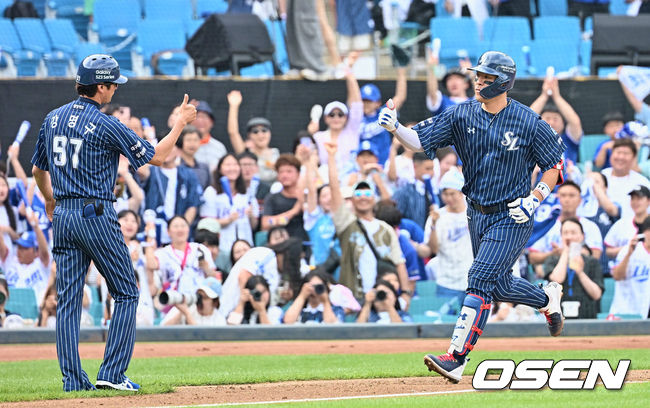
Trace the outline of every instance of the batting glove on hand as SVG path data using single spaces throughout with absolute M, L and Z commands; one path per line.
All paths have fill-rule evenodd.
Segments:
M 389 99 L 386 105 L 380 112 L 378 119 L 378 124 L 383 127 L 390 132 L 394 132 L 399 125 L 397 119 L 397 115 L 393 101 Z
M 524 198 L 519 198 L 509 203 L 508 202 L 509 212 L 509 216 L 514 219 L 516 223 L 523 223 L 527 222 L 532 218 L 533 214 L 540 204 L 539 199 L 535 195 L 531 193 L 530 195 Z

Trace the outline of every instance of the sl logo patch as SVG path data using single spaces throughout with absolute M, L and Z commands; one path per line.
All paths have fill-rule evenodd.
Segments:
M 508 151 L 512 151 L 517 150 L 520 148 L 517 144 L 519 137 L 514 136 L 514 133 L 510 131 L 504 133 L 504 137 L 502 141 L 500 143 L 504 146 L 506 146 Z

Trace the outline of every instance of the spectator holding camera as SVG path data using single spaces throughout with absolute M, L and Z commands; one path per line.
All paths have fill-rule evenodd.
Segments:
M 328 278 L 324 276 L 324 272 L 319 270 L 315 270 L 310 272 L 304 277 L 300 292 L 286 312 L 283 321 L 287 324 L 293 324 L 297 322 L 304 323 L 341 323 L 344 319 L 344 311 L 342 307 L 338 306 L 332 306 L 329 296 L 330 292 L 327 284 Z
M 380 323 L 384 324 L 393 323 L 411 322 L 412 320 L 408 312 L 402 311 L 395 288 L 388 282 L 380 279 L 374 286 L 372 290 L 368 291 L 365 296 L 365 302 L 361 310 L 357 319 L 357 323 Z
M 640 227 L 646 219 L 648 215 L 648 210 L 650 207 L 650 190 L 645 186 L 640 185 L 628 193 L 630 200 L 630 205 L 634 215 L 622 218 L 612 225 L 604 239 L 604 243 L 606 247 L 606 252 L 609 258 L 615 259 L 620 252 L 630 241 L 635 235 L 641 232 Z
M 645 318 L 649 318 L 650 300 L 650 216 L 639 226 L 639 235 L 634 236 L 630 241 L 618 254 L 615 265 L 612 271 L 612 275 L 616 282 L 614 297 L 609 314 L 635 314 Z
M 269 283 L 263 276 L 256 275 L 249 277 L 244 286 L 240 291 L 238 303 L 234 310 L 228 314 L 227 322 L 229 325 L 254 324 L 281 324 L 282 309 L 276 306 L 270 306 L 271 294 Z
M 216 278 L 212 277 L 208 277 L 203 282 L 196 292 L 194 296 L 173 300 L 178 301 L 161 322 L 161 326 L 180 325 L 203 326 L 226 326 L 226 318 L 218 311 L 220 304 L 219 297 L 221 296 L 222 286 Z
M 0 275 L 0 329 L 2 328 L 21 327 L 23 323 L 21 316 L 4 308 L 9 298 L 9 291 L 8 284 L 6 280 L 3 275 Z

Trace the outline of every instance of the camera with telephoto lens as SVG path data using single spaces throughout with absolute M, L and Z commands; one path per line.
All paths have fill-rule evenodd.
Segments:
M 376 294 L 376 299 L 379 301 L 384 301 L 387 297 L 387 292 L 383 290 L 378 290 Z
M 254 301 L 258 302 L 261 301 L 262 296 L 262 292 L 256 289 L 255 289 L 250 292 L 252 297 Z
M 325 291 L 325 285 L 323 284 L 317 284 L 313 286 L 315 294 L 318 295 L 320 295 L 324 293 Z
M 171 290 L 160 293 L 158 298 L 159 302 L 163 305 L 170 305 L 185 304 L 190 306 L 198 302 L 199 297 L 196 293 L 189 295 L 180 293 L 176 291 Z

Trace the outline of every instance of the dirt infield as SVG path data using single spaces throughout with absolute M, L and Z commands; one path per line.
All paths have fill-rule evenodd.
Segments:
M 429 377 L 345 380 L 296 381 L 275 383 L 189 387 L 180 387 L 173 393 L 104 398 L 38 401 L 4 404 L 0 406 L 16 408 L 87 407 L 104 406 L 140 407 L 274 401 L 354 396 L 423 393 L 466 390 L 471 389 L 471 376 L 467 376 L 455 386 L 440 377 L 433 375 Z M 180 356 L 247 355 L 272 354 L 317 354 L 336 353 L 361 354 L 440 351 L 448 348 L 448 340 L 431 339 L 411 340 L 296 341 L 197 343 L 137 343 L 134 358 L 152 358 Z M 583 350 L 647 348 L 650 343 L 650 336 L 613 337 L 519 338 L 511 339 L 481 338 L 480 349 L 485 351 L 526 350 Z M 56 359 L 55 345 L 2 345 L 0 349 L 0 361 L 14 361 L 38 359 Z M 103 354 L 103 344 L 81 344 L 80 349 L 82 358 L 101 358 Z M 650 370 L 637 370 L 628 372 L 627 381 L 650 381 Z

